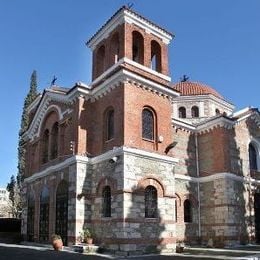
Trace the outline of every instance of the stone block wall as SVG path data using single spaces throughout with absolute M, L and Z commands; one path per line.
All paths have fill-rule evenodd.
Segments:
M 199 220 L 198 187 L 198 183 L 182 179 L 175 179 L 176 207 L 177 216 L 176 221 L 176 236 L 178 240 L 184 240 L 186 244 L 198 244 L 199 240 Z M 192 214 L 192 220 L 189 224 L 184 222 L 184 202 L 187 198 L 191 202 L 192 208 L 191 212 Z
M 201 216 L 202 242 L 206 245 L 210 238 L 213 240 L 214 246 L 221 247 L 225 245 L 228 246 L 249 242 L 250 236 L 252 237 L 253 227 L 253 217 L 249 210 L 250 205 L 253 206 L 251 201 L 249 204 L 249 196 L 247 184 L 233 178 L 220 178 L 208 182 L 202 183 L 200 187 L 201 194 Z

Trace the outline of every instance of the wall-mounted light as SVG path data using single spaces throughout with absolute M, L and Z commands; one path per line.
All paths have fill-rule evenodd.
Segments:
M 109 163 L 111 163 L 112 164 L 117 162 L 119 158 L 118 156 L 116 156 L 112 157 L 110 160 L 109 158 Z
M 164 138 L 161 134 L 159 137 L 158 135 L 158 142 L 161 143 L 163 142 Z

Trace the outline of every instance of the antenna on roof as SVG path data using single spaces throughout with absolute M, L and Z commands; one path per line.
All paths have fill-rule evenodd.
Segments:
M 127 7 L 130 9 L 133 7 L 134 3 L 129 2 L 128 4 L 127 2 Z
M 181 83 L 182 82 L 185 82 L 189 80 L 189 77 L 188 76 L 184 74 L 183 77 L 180 78 Z

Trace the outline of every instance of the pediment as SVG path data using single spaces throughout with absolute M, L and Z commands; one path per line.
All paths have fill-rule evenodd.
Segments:
M 46 115 L 50 112 L 52 111 L 56 111 L 60 122 L 63 119 L 65 114 L 71 112 L 71 102 L 66 95 L 57 93 L 53 93 L 46 91 L 45 91 L 42 96 L 41 100 L 40 100 L 36 110 L 36 112 L 30 125 L 28 129 L 25 133 L 23 137 L 28 140 L 28 139 L 32 140 L 38 137 L 39 137 L 41 127 Z M 64 107 L 65 104 L 67 108 L 65 110 Z

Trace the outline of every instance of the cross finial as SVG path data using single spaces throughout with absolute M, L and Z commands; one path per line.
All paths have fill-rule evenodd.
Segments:
M 130 10 L 132 8 L 134 4 L 130 2 L 129 3 L 128 1 L 127 6 Z
M 56 78 L 54 74 L 52 81 L 51 82 L 51 86 L 55 85 L 55 83 L 57 79 L 57 76 Z
M 181 82 L 185 82 L 189 80 L 189 77 L 185 74 L 184 73 L 183 77 L 180 78 L 180 80 Z

